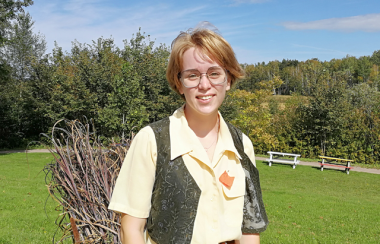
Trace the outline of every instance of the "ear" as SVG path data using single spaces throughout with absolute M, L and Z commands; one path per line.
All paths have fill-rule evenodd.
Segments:
M 177 88 L 179 89 L 178 90 L 181 95 L 183 95 L 184 94 L 183 89 L 183 87 L 181 86 Z
M 231 87 L 231 79 L 228 79 L 226 87 L 226 91 L 229 91 Z

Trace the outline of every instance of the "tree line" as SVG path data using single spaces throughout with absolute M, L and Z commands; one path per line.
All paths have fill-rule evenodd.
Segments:
M 99 136 L 106 140 L 112 137 L 119 139 L 127 137 L 149 123 L 156 121 L 169 115 L 185 102 L 168 87 L 165 75 L 167 62 L 171 49 L 163 44 L 155 44 L 149 36 L 139 30 L 130 40 L 124 40 L 124 47 L 117 47 L 112 39 L 100 38 L 89 44 L 74 42 L 70 51 L 64 51 L 56 44 L 51 53 L 46 54 L 46 43 L 43 34 L 33 32 L 33 21 L 31 16 L 23 11 L 23 7 L 33 3 L 30 1 L 18 2 L 1 0 L 0 14 L 3 21 L 0 27 L 1 38 L 0 49 L 0 148 L 22 147 L 31 140 L 41 140 L 40 133 L 48 133 L 56 122 L 62 119 L 93 120 Z M 357 58 L 350 56 L 323 62 L 316 59 L 304 61 L 292 60 L 272 61 L 267 63 L 241 64 L 247 76 L 242 80 L 229 92 L 221 109 L 223 117 L 242 129 L 253 141 L 256 153 L 264 154 L 269 150 L 298 153 L 305 157 L 315 157 L 319 155 L 326 155 L 353 159 L 358 162 L 374 164 L 379 162 L 379 121 L 380 49 L 371 55 Z

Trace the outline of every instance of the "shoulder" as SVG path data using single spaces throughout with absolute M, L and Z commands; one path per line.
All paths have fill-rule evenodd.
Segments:
M 154 132 L 152 128 L 148 125 L 143 128 L 134 136 L 133 141 L 134 142 L 140 143 L 145 141 L 146 142 L 154 139 Z
M 241 130 L 233 125 L 227 122 L 226 123 L 230 129 L 230 133 L 235 134 L 240 140 L 242 144 L 244 152 L 250 159 L 252 163 L 253 163 L 256 167 L 254 150 L 252 142 L 249 138 L 248 136 L 241 132 Z M 235 146 L 236 148 L 236 143 Z
M 251 160 L 252 163 L 256 166 L 255 158 L 254 149 L 252 142 L 249 138 L 249 137 L 244 134 L 242 135 L 243 141 L 244 151 Z
M 157 146 L 155 136 L 153 129 L 149 126 L 145 126 L 147 127 L 142 128 L 135 136 L 132 141 L 131 146 L 129 150 L 127 155 L 132 154 L 136 155 L 134 156 L 140 155 L 142 161 L 146 162 L 147 161 L 153 161 L 154 165 L 156 163 L 157 151 Z

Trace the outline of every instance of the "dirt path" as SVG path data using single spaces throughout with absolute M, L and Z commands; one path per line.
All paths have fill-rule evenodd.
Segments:
M 33 150 L 28 150 L 28 153 L 47 153 L 50 151 L 47 149 L 31 149 Z M 7 151 L 0 151 L 0 153 L 4 154 L 15 153 L 24 153 L 27 151 L 25 150 L 11 150 Z
M 363 168 L 355 166 L 350 171 L 364 172 L 369 173 L 376 174 L 380 174 L 380 169 L 375 169 Z M 320 168 L 320 166 L 318 162 L 306 162 L 300 161 L 299 165 L 303 165 L 315 167 Z M 31 150 L 28 150 L 28 153 L 35 153 L 46 152 L 44 153 L 50 152 L 46 149 L 35 149 Z M 6 153 L 4 154 L 13 153 L 25 153 L 25 150 L 12 150 L 8 151 L 0 151 L 0 153 Z M 268 158 L 260 157 L 256 157 L 256 159 L 261 160 L 265 160 Z M 334 169 L 337 169 L 333 167 L 331 167 Z M 328 167 L 324 166 L 327 168 L 330 168 Z

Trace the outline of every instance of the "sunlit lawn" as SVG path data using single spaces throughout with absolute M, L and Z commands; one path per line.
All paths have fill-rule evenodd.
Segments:
M 351 171 L 349 175 L 340 170 L 326 170 L 322 172 L 317 168 L 306 166 L 297 166 L 295 170 L 289 165 L 275 164 L 270 167 L 265 162 L 257 161 L 261 177 L 261 184 L 270 224 L 266 232 L 262 233 L 262 243 L 380 243 L 380 175 L 357 172 Z
M 289 165 L 273 164 L 271 168 L 259 160 L 256 165 L 259 169 L 264 199 L 270 223 L 269 228 L 261 235 L 261 243 L 380 243 L 380 175 L 356 172 L 351 171 L 349 175 L 337 170 L 326 170 L 322 172 L 318 169 L 308 166 L 297 166 L 295 170 Z M 25 154 L 21 153 L 13 154 L 0 154 L 0 244 L 7 243 L 51 243 L 56 229 L 55 220 L 59 213 L 54 208 L 58 205 L 49 198 L 44 179 L 43 167 L 53 159 L 49 153 L 29 153 L 30 178 Z
M 28 153 L 29 163 L 29 168 L 27 162 L 25 153 L 14 153 L 12 154 L 0 154 L 0 243 L 39 243 L 52 243 L 53 236 L 57 229 L 55 222 L 59 212 L 55 211 L 56 204 L 49 196 L 45 183 L 45 174 L 41 172 L 44 166 L 52 160 L 51 154 L 45 153 Z

